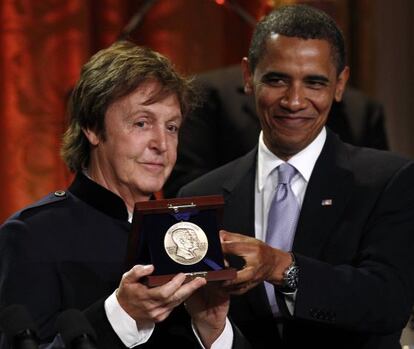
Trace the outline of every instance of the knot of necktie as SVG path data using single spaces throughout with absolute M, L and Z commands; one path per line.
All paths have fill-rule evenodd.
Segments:
M 296 168 L 291 165 L 287 163 L 282 163 L 278 168 L 278 183 L 281 184 L 286 184 L 290 183 L 292 179 L 296 172 Z

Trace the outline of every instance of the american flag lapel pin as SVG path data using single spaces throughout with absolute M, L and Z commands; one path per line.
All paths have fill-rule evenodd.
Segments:
M 324 206 L 332 206 L 333 202 L 333 200 L 331 199 L 324 199 L 323 201 L 322 199 L 321 205 Z

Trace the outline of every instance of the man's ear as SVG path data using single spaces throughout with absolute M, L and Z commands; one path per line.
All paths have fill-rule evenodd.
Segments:
M 253 76 L 250 70 L 248 58 L 244 57 L 241 62 L 241 66 L 243 75 L 244 85 L 244 92 L 249 95 L 253 93 Z
M 82 128 L 82 131 L 88 140 L 91 145 L 96 146 L 100 143 L 100 138 L 96 132 L 88 128 Z
M 339 74 L 336 87 L 335 94 L 335 100 L 336 102 L 340 102 L 342 99 L 343 94 L 345 90 L 348 79 L 349 78 L 350 70 L 348 66 L 345 66 L 345 67 L 341 73 Z

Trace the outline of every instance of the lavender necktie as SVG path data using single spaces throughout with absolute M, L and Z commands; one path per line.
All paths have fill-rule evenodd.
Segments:
M 274 197 L 269 210 L 266 237 L 266 243 L 273 247 L 286 251 L 290 251 L 292 246 L 295 231 L 300 208 L 299 204 L 291 188 L 291 181 L 296 173 L 296 169 L 288 163 L 283 163 L 277 168 L 278 174 L 278 183 Z M 279 310 L 276 301 L 274 286 L 265 281 L 266 290 L 272 310 L 274 315 L 279 315 Z

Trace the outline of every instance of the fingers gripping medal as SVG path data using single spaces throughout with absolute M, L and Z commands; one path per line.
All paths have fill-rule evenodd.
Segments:
M 164 245 L 167 255 L 176 262 L 183 265 L 192 265 L 201 261 L 206 255 L 208 248 L 208 240 L 206 235 L 202 229 L 196 224 L 189 222 L 180 222 L 171 226 L 167 231 L 164 238 Z

